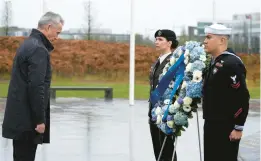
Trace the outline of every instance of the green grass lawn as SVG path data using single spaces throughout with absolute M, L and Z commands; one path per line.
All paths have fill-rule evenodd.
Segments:
M 92 86 L 99 87 L 112 87 L 113 89 L 113 98 L 128 98 L 129 96 L 129 85 L 126 81 L 126 83 L 111 83 L 113 82 L 105 83 L 98 83 L 86 81 L 87 82 L 81 81 L 60 80 L 58 80 L 52 82 L 52 86 L 87 86 L 94 87 Z M 96 98 L 103 98 L 104 96 L 104 92 L 102 91 L 57 91 L 57 97 L 75 97 Z M 135 86 L 135 99 L 148 99 L 149 89 L 149 85 L 144 83 L 136 83 Z M 260 87 L 249 87 L 251 98 L 260 98 Z M 7 94 L 8 82 L 0 82 L 0 97 L 6 97 Z
M 112 87 L 113 89 L 113 98 L 128 98 L 129 96 L 129 84 L 127 83 L 98 83 L 92 82 L 94 83 L 86 82 L 76 82 L 58 81 L 53 81 L 52 86 L 81 86 L 100 87 Z M 56 94 L 57 97 L 76 97 L 95 98 L 104 98 L 104 91 L 57 91 Z M 148 85 L 142 84 L 136 84 L 135 87 L 135 99 L 148 99 L 149 87 Z M 0 82 L 0 97 L 6 97 L 7 93 L 8 85 L 8 83 L 2 82 Z

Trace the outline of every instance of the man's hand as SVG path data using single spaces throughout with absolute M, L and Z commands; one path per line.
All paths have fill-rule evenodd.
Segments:
M 36 128 L 35 129 L 38 133 L 42 133 L 41 134 L 45 132 L 45 124 L 43 122 L 42 124 L 38 124 Z
M 230 135 L 230 137 L 229 135 L 230 141 L 237 141 L 241 139 L 242 135 L 242 131 L 233 130 Z

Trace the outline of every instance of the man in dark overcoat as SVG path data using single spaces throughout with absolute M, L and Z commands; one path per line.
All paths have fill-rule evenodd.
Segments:
M 38 23 L 38 29 L 33 29 L 30 35 L 19 47 L 14 58 L 10 82 L 9 85 L 5 111 L 2 127 L 2 137 L 14 140 L 13 141 L 13 155 L 14 161 L 34 161 L 37 147 L 38 144 L 46 143 L 50 143 L 50 96 L 49 92 L 51 81 L 51 73 L 50 52 L 54 49 L 52 42 L 57 39 L 59 34 L 62 30 L 64 21 L 60 15 L 52 12 L 48 12 L 42 16 Z

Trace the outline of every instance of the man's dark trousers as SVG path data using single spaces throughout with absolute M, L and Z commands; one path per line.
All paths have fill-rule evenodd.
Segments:
M 32 140 L 32 142 L 29 142 L 25 140 L 13 140 L 13 155 L 14 161 L 33 161 L 35 160 L 35 156 L 37 147 L 37 144 L 34 144 Z

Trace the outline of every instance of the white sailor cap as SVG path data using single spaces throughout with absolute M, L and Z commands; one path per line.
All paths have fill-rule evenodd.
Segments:
M 227 27 L 221 24 L 213 24 L 211 25 L 206 27 L 205 30 L 205 34 L 209 34 L 222 35 L 226 35 L 230 36 L 231 34 L 232 29 L 231 28 L 227 28 Z

